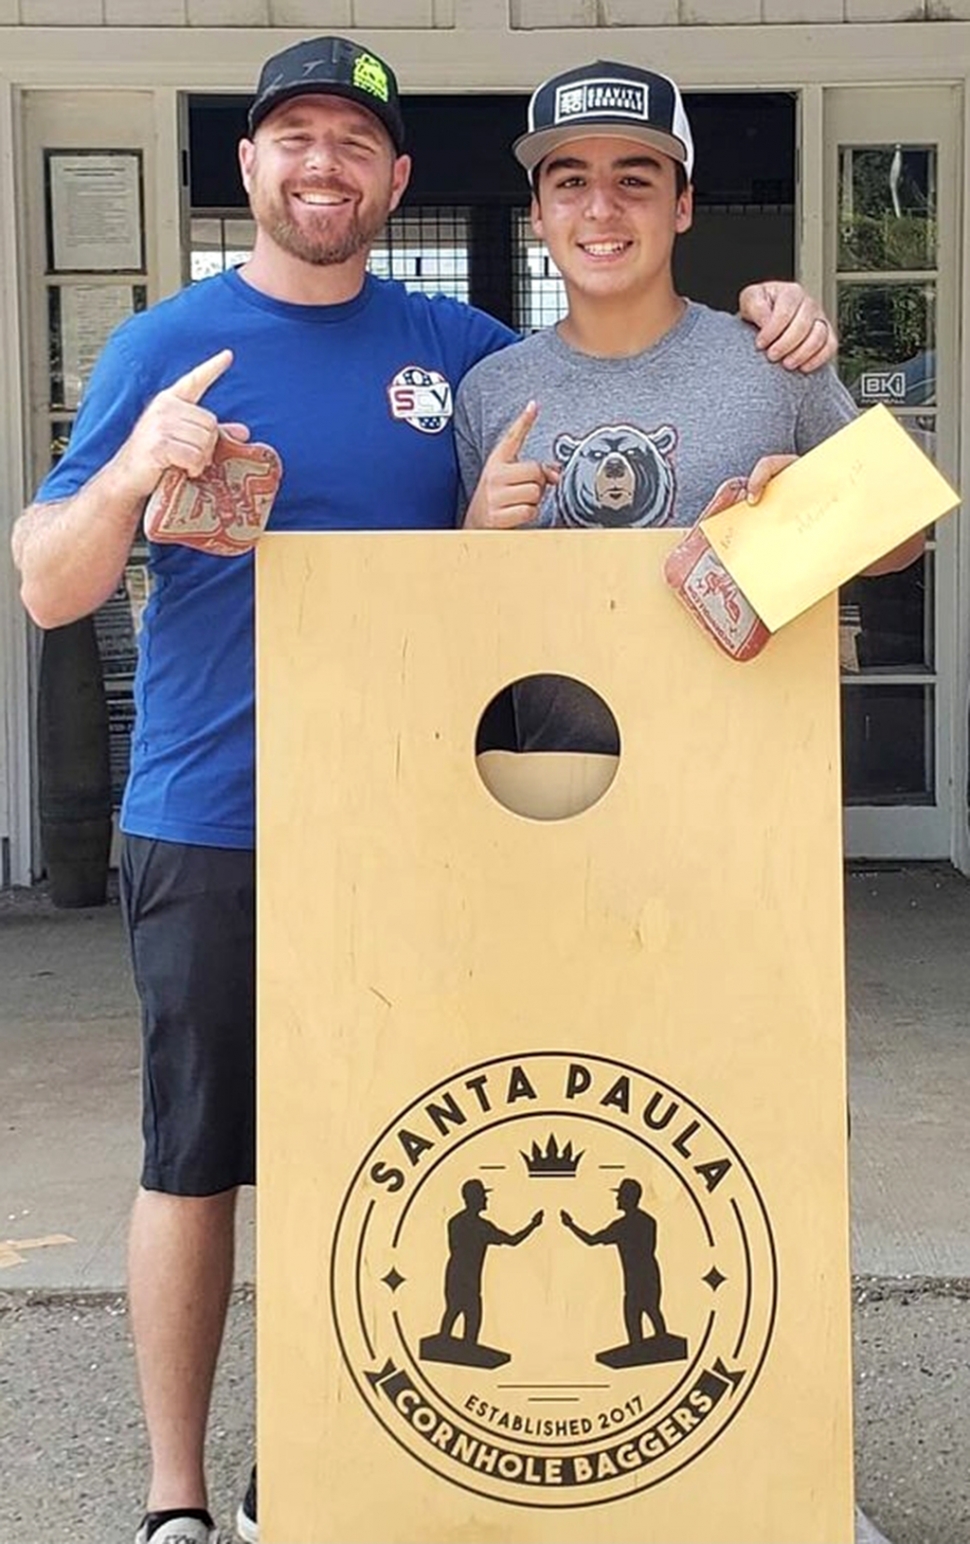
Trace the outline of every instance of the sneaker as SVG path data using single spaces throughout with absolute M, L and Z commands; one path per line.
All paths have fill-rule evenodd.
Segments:
M 886 1537 L 871 1521 L 858 1505 L 855 1511 L 855 1544 L 891 1544 Z
M 150 1536 L 150 1544 L 230 1544 L 215 1526 L 197 1517 L 174 1516 L 159 1525 L 149 1536 L 147 1517 L 141 1524 L 135 1538 L 135 1544 L 148 1544 Z
M 259 1544 L 259 1533 L 257 1519 L 257 1502 L 256 1469 L 254 1464 L 245 1496 L 237 1511 L 236 1524 L 237 1537 L 246 1544 Z

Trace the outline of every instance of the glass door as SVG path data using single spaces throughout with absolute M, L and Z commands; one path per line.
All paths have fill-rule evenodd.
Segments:
M 837 89 L 825 94 L 825 257 L 841 342 L 839 372 L 860 408 L 886 405 L 952 481 L 957 476 L 959 340 L 960 101 L 955 89 Z M 861 858 L 938 858 L 957 852 L 956 827 L 966 819 L 965 757 L 966 733 L 957 651 L 957 514 L 930 532 L 924 558 L 901 574 L 854 580 L 841 595 L 843 766 L 847 856 Z

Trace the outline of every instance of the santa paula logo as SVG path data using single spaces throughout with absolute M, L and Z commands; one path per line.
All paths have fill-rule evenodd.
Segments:
M 440 1478 L 495 1500 L 522 1506 L 569 1509 L 620 1499 L 662 1482 L 701 1456 L 743 1407 L 768 1355 L 776 1309 L 777 1267 L 770 1222 L 753 1177 L 738 1150 L 710 1116 L 683 1093 L 637 1067 L 582 1053 L 543 1051 L 489 1061 L 456 1073 L 411 1102 L 377 1139 L 358 1167 L 338 1216 L 331 1257 L 331 1297 L 340 1350 L 360 1395 L 387 1433 Z
M 424 433 L 440 433 L 453 415 L 453 392 L 450 384 L 440 372 L 412 365 L 398 371 L 387 389 L 392 416 L 396 420 L 402 420 Z

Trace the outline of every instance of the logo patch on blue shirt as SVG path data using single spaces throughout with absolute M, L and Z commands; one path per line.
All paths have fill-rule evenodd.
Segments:
M 422 433 L 439 433 L 445 428 L 453 413 L 453 394 L 451 384 L 439 372 L 411 364 L 399 371 L 387 388 L 391 412 L 394 420 L 403 420 Z

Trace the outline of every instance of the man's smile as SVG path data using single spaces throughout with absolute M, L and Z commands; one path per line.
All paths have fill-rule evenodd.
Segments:
M 314 188 L 295 189 L 291 196 L 298 202 L 311 207 L 337 207 L 351 201 L 351 195 L 347 192 Z
M 602 240 L 577 243 L 585 254 L 594 258 L 607 258 L 620 255 L 629 249 L 632 244 L 629 240 L 617 239 L 613 240 Z

